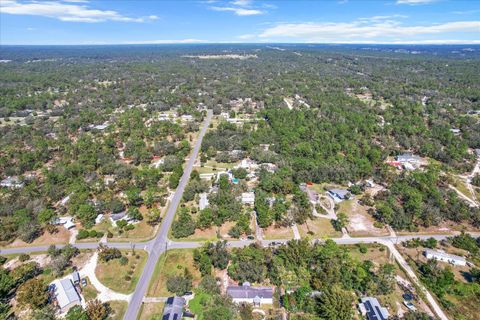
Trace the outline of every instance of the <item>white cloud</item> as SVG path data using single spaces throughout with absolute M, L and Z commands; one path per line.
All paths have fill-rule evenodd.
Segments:
M 423 26 L 405 26 L 396 21 L 388 20 L 381 20 L 375 21 L 371 20 L 357 20 L 352 22 L 290 23 L 279 24 L 273 27 L 268 28 L 258 35 L 261 38 L 277 39 L 294 39 L 301 42 L 335 42 L 348 41 L 353 42 L 370 41 L 375 41 L 379 39 L 386 41 L 401 41 L 406 42 L 416 36 L 435 35 L 458 32 L 467 33 L 469 32 L 478 34 L 480 30 L 480 21 L 461 21 Z
M 432 3 L 438 1 L 436 0 L 397 0 L 397 4 L 417 5 Z
M 248 6 L 250 5 L 252 1 L 250 0 L 236 0 L 231 2 L 233 5 L 240 6 Z
M 1 0 L 0 5 L 0 13 L 12 14 L 15 15 L 30 15 L 47 17 L 57 19 L 62 21 L 77 22 L 86 22 L 91 23 L 109 21 L 132 22 L 144 22 L 158 19 L 158 17 L 153 15 L 146 17 L 141 17 L 137 18 L 125 16 L 113 10 L 102 10 L 92 9 L 83 4 L 65 3 L 57 1 L 46 1 L 42 2 L 32 1 L 24 2 L 26 1 L 8 0 Z M 72 3 L 72 0 L 67 1 Z
M 255 9 L 248 9 L 236 7 L 223 7 L 213 6 L 209 8 L 215 11 L 229 11 L 234 12 L 235 15 L 240 16 L 260 15 L 264 13 L 263 11 Z

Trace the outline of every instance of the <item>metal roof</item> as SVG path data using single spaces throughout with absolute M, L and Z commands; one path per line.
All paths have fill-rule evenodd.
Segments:
M 178 320 L 182 319 L 183 313 L 183 308 L 186 302 L 185 298 L 174 296 L 176 297 L 169 297 L 166 302 L 165 305 L 163 313 L 162 320 Z
M 55 289 L 57 301 L 60 308 L 63 308 L 68 305 L 74 302 L 80 302 L 80 297 L 77 292 L 72 282 L 69 278 L 68 278 L 57 281 L 56 280 L 55 286 L 56 284 L 56 291 Z
M 227 294 L 234 299 L 253 299 L 258 298 L 265 299 L 269 299 L 273 297 L 273 287 L 253 287 L 243 285 L 245 286 L 231 286 L 227 287 Z
M 366 316 L 368 320 L 387 320 L 389 316 L 388 312 L 383 306 L 382 308 L 380 304 L 377 299 L 378 298 L 372 297 L 366 297 L 361 299 L 361 301 L 366 311 Z

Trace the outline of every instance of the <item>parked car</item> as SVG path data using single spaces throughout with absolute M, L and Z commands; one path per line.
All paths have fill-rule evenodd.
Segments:
M 256 238 L 252 235 L 248 235 L 247 238 L 249 240 L 253 240 Z
M 416 307 L 414 306 L 412 302 L 410 302 L 404 301 L 404 305 L 410 310 L 412 311 L 416 311 Z
M 86 278 L 82 278 L 81 281 L 81 286 L 83 287 L 87 286 L 87 282 Z

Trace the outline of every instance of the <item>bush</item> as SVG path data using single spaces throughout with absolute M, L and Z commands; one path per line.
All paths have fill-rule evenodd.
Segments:
M 121 251 L 119 249 L 115 248 L 110 248 L 102 244 L 100 244 L 99 249 L 99 257 L 101 261 L 107 262 L 114 259 L 118 259 L 122 257 Z
M 124 256 L 122 256 L 119 261 L 121 265 L 127 265 L 128 263 L 128 258 Z
M 30 256 L 27 254 L 21 254 L 19 257 L 19 261 L 24 262 L 28 260 L 30 260 Z
M 361 243 L 357 245 L 359 249 L 359 251 L 363 254 L 367 253 L 368 252 L 368 248 L 367 245 L 366 245 L 362 243 Z
M 77 235 L 77 240 L 80 240 L 88 238 L 90 235 L 89 231 L 88 231 L 84 229 L 80 229 Z
M 7 260 L 7 258 L 3 256 L 0 256 L 0 265 L 3 265 Z
M 133 224 L 130 224 L 126 225 L 124 229 L 125 231 L 129 231 L 135 229 L 135 226 Z
M 125 275 L 124 278 L 126 281 L 131 281 L 131 277 L 129 275 Z
M 107 238 L 113 238 L 113 233 L 109 231 L 107 231 Z
M 89 236 L 90 238 L 94 238 L 97 237 L 97 231 L 95 230 L 90 230 L 89 232 Z

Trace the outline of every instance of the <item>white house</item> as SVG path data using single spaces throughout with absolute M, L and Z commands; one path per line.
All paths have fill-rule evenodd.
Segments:
M 10 188 L 21 188 L 25 185 L 24 184 L 19 178 L 15 177 L 8 177 L 0 181 L 0 186 Z
M 227 293 L 232 299 L 234 303 L 249 303 L 255 306 L 259 306 L 263 304 L 273 304 L 273 287 L 257 287 L 251 286 L 249 282 L 245 282 L 242 286 L 227 286 Z
M 66 313 L 72 307 L 77 305 L 81 305 L 81 301 L 80 297 L 73 284 L 70 278 L 66 278 L 61 280 L 56 280 L 52 283 L 54 295 L 56 299 L 58 307 L 60 308 L 61 313 Z
M 361 299 L 361 303 L 358 305 L 361 315 L 368 320 L 388 320 L 389 314 L 386 308 L 381 306 L 376 297 L 365 297 Z
M 181 117 L 182 121 L 190 122 L 194 120 L 193 116 L 191 115 L 182 115 Z
M 56 218 L 53 224 L 58 225 L 62 225 L 68 230 L 76 227 L 73 221 L 73 217 L 67 216 L 68 217 L 64 217 Z
M 255 193 L 253 192 L 244 192 L 243 194 L 242 192 L 241 199 L 242 203 L 250 205 L 253 205 L 255 201 Z
M 99 214 L 99 216 L 98 214 L 95 220 L 95 224 L 97 224 L 101 223 L 102 220 L 103 222 L 104 216 L 103 214 Z
M 207 193 L 202 193 L 200 194 L 199 205 L 199 209 L 202 210 L 208 207 L 209 205 L 208 197 Z
M 425 257 L 428 259 L 436 259 L 436 260 L 449 263 L 453 265 L 465 266 L 466 264 L 466 259 L 463 257 L 451 254 L 446 253 L 441 251 L 426 249 L 424 253 Z

